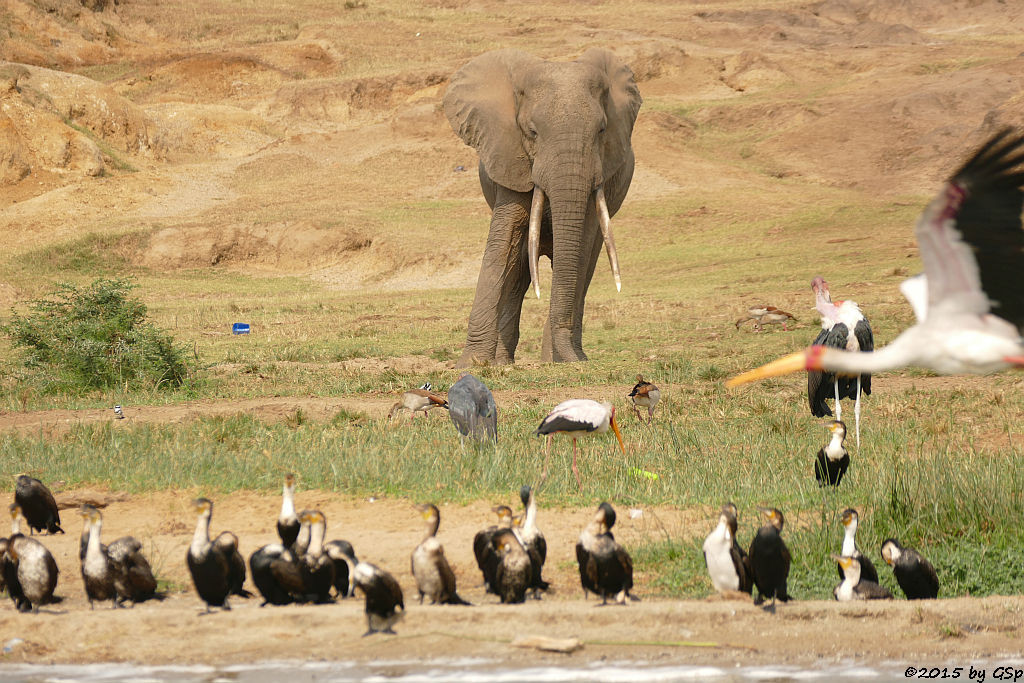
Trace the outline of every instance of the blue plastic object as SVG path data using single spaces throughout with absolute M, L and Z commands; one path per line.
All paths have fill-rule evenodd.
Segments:
M 235 322 L 232 327 L 232 333 L 236 335 L 243 334 L 250 334 L 250 323 L 245 323 Z

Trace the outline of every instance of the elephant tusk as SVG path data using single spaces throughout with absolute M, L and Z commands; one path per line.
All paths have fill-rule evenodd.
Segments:
M 596 203 L 598 211 L 598 217 L 615 283 L 617 291 L 621 292 L 621 282 L 616 249 L 611 228 L 610 218 L 603 187 L 599 187 L 596 192 Z
M 544 191 L 535 184 L 529 222 L 528 243 L 528 255 L 531 280 L 536 296 L 540 300 L 540 291 L 538 273 L 540 230 L 543 216 L 544 200 Z

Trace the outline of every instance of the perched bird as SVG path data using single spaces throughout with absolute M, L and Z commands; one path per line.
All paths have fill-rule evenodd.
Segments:
M 857 600 L 892 599 L 893 595 L 888 589 L 862 576 L 861 560 L 854 557 L 832 555 L 844 573 L 844 579 L 834 588 L 833 595 L 836 600 L 841 602 Z
M 824 371 L 857 375 L 911 366 L 924 367 L 943 375 L 967 373 L 984 374 L 1024 365 L 1024 293 L 1019 285 L 1024 266 L 1024 236 L 1021 215 L 1024 204 L 1024 136 L 1006 128 L 991 138 L 953 175 L 920 216 L 915 231 L 927 282 L 911 280 L 902 285 L 919 321 L 886 346 L 871 353 L 843 351 L 815 345 L 728 380 L 730 386 L 802 370 Z
M 248 598 L 252 594 L 242 588 L 245 576 L 245 567 L 237 548 L 237 537 L 227 531 L 221 533 L 215 540 L 211 541 L 209 533 L 213 504 L 209 499 L 199 498 L 192 503 L 197 516 L 197 523 L 193 538 L 187 553 L 186 560 L 198 595 L 207 605 L 206 612 L 210 612 L 212 607 L 219 607 L 229 611 L 228 596 L 234 593 Z
M 497 594 L 495 579 L 496 570 L 500 559 L 493 544 L 494 537 L 502 531 L 511 527 L 513 519 L 512 509 L 503 505 L 491 509 L 497 515 L 498 523 L 482 530 L 474 536 L 473 545 L 474 555 L 482 575 L 486 592 Z
M 624 444 L 615 417 L 615 407 L 609 402 L 600 403 L 589 399 L 571 399 L 558 404 L 542 421 L 539 427 L 535 430 L 534 435 L 548 435 L 543 478 L 547 476 L 551 444 L 554 434 L 562 432 L 571 435 L 573 440 L 573 453 L 572 470 L 581 489 L 582 484 L 577 464 L 577 439 L 581 436 L 594 433 L 599 434 L 606 432 L 611 427 L 620 444 L 620 448 L 625 456 Z
M 300 530 L 300 522 L 295 510 L 294 500 L 295 478 L 293 474 L 285 474 L 282 496 L 282 503 L 277 524 L 277 532 L 284 548 L 291 548 L 295 542 Z
M 822 329 L 813 344 L 825 347 L 856 352 L 870 352 L 874 350 L 874 341 L 872 327 L 855 302 L 847 300 L 832 303 L 828 282 L 819 276 L 812 279 L 812 288 L 816 297 L 816 308 L 822 316 Z M 855 399 L 855 422 L 858 446 L 859 440 L 860 394 L 871 395 L 871 374 L 843 375 L 812 370 L 808 372 L 808 400 L 812 414 L 817 417 L 831 416 L 832 412 L 826 403 L 827 399 L 835 399 L 836 419 L 841 420 L 841 398 Z
M 116 419 L 123 419 L 125 418 L 122 407 L 121 405 L 115 405 L 113 409 Z
M 733 503 L 729 502 L 722 506 L 717 527 L 708 535 L 703 544 L 704 559 L 714 588 L 720 593 L 743 592 L 749 595 L 752 591 L 752 580 L 747 554 L 739 545 L 736 539 L 737 523 L 737 509 Z
M 514 532 L 510 529 L 505 529 L 496 534 L 492 540 L 493 547 L 499 559 L 495 572 L 495 592 L 499 595 L 501 603 L 521 603 L 525 601 L 526 592 L 532 583 L 534 574 L 531 560 L 529 555 Z
M 335 563 L 324 550 L 324 541 L 326 529 L 326 518 L 318 509 L 302 512 L 301 522 L 310 524 L 310 542 L 306 551 L 299 559 L 299 568 L 303 586 L 303 594 L 305 601 L 320 604 L 331 602 L 330 592 L 335 582 Z
M 748 553 L 753 582 L 759 593 L 754 602 L 758 605 L 768 598 L 772 598 L 773 607 L 776 599 L 785 602 L 791 599 L 786 588 L 791 561 L 790 552 L 780 535 L 784 524 L 784 515 L 776 508 L 759 508 L 760 512 L 765 515 L 768 523 L 761 526 L 751 542 Z
M 363 637 L 379 632 L 394 634 L 393 626 L 404 616 L 404 601 L 401 587 L 391 574 L 368 562 L 360 562 L 356 567 L 354 573 L 355 586 L 365 594 L 365 611 L 369 628 Z
M 348 541 L 339 539 L 330 541 L 324 544 L 324 549 L 328 557 L 333 561 L 335 569 L 335 576 L 334 585 L 337 597 L 346 598 L 354 596 L 354 570 L 358 563 L 353 547 Z
M 285 605 L 301 600 L 304 594 L 304 586 L 298 562 L 291 550 L 281 544 L 268 544 L 253 552 L 249 560 L 249 566 L 253 582 L 264 600 L 260 607 L 268 604 L 277 605 Z
M 416 506 L 426 523 L 426 531 L 424 537 L 411 556 L 411 564 L 412 572 L 416 580 L 421 605 L 426 594 L 432 604 L 444 604 L 465 605 L 469 604 L 456 593 L 456 578 L 445 556 L 443 547 L 436 537 L 440 522 L 440 512 L 434 504 L 424 504 Z
M 636 384 L 633 388 L 628 397 L 632 398 L 634 410 L 638 420 L 642 419 L 640 415 L 639 407 L 646 407 L 649 415 L 649 424 L 653 423 L 653 416 L 655 408 L 660 399 L 660 391 L 657 386 L 644 380 L 642 375 L 638 375 Z
M 525 508 L 522 525 L 514 531 L 530 558 L 532 569 L 532 576 L 530 585 L 534 598 L 539 598 L 539 591 L 548 589 L 550 584 L 542 579 L 542 571 L 547 555 L 547 546 L 545 537 L 536 524 L 537 510 L 535 491 L 528 485 L 524 485 L 520 491 L 520 498 Z
M 25 536 L 21 533 L 21 522 L 24 518 L 22 508 L 16 503 L 9 507 L 12 520 L 12 534 L 5 541 L 0 562 L 0 570 L 7 593 L 15 604 L 17 610 L 23 612 L 31 611 L 38 612 L 40 606 L 52 602 L 54 590 L 58 580 L 59 571 L 55 561 L 48 549 L 36 540 Z
M 755 331 L 760 331 L 765 324 L 781 324 L 784 331 L 787 329 L 787 323 L 791 320 L 796 321 L 795 316 L 772 305 L 764 305 L 762 306 L 754 306 L 748 309 L 746 316 L 741 318 L 736 321 L 735 326 L 738 329 L 744 323 L 749 320 L 755 321 L 753 327 Z
M 939 582 L 935 569 L 928 560 L 915 550 L 910 548 L 904 548 L 894 537 L 883 541 L 881 548 L 881 554 L 885 562 L 892 567 L 897 581 L 908 599 L 933 599 L 937 597 L 939 589 Z
M 30 532 L 46 530 L 49 534 L 64 533 L 60 525 L 60 519 L 57 504 L 51 492 L 41 481 L 27 475 L 22 474 L 17 476 L 15 490 L 15 503 L 20 506 L 28 525 Z
M 871 560 L 857 548 L 855 539 L 859 521 L 859 515 L 855 509 L 848 508 L 841 513 L 841 522 L 844 527 L 844 538 L 841 548 L 841 556 L 852 557 L 858 560 L 860 568 L 861 578 L 879 584 L 878 574 Z M 842 565 L 837 565 L 840 578 L 844 578 L 844 571 Z
M 608 597 L 613 597 L 617 603 L 624 604 L 633 586 L 633 568 L 630 556 L 615 540 L 611 532 L 616 519 L 615 511 L 609 503 L 602 502 L 593 519 L 582 532 L 576 546 L 576 554 L 584 595 L 591 592 L 601 596 L 602 604 L 606 604 Z
M 432 393 L 430 382 L 419 388 L 407 390 L 402 395 L 401 400 L 393 405 L 388 414 L 389 419 L 402 409 L 410 412 L 410 420 L 414 419 L 416 412 L 423 412 L 424 416 L 428 416 L 428 411 L 435 408 L 449 408 L 447 400 L 442 396 Z
M 155 597 L 157 584 L 148 561 L 142 553 L 142 543 L 130 536 L 120 537 L 108 546 L 101 544 L 102 516 L 99 510 L 90 505 L 83 505 L 80 511 L 88 539 L 86 550 L 81 559 L 81 569 L 87 596 L 92 609 L 94 601 L 111 600 L 115 608 L 130 599 L 133 604 Z
M 488 388 L 478 379 L 470 373 L 463 373 L 457 382 L 449 388 L 447 396 L 450 419 L 462 436 L 468 436 L 478 440 L 487 438 L 497 441 L 497 409 L 493 396 Z
M 820 486 L 838 486 L 849 466 L 850 458 L 847 450 L 844 445 L 846 430 L 845 422 L 837 421 L 832 421 L 827 424 L 831 435 L 831 441 L 820 449 L 816 457 L 814 468 L 815 476 Z

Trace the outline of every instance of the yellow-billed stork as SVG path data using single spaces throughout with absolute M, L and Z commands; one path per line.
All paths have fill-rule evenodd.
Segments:
M 925 282 L 910 280 L 901 286 L 919 321 L 886 346 L 872 353 L 852 352 L 815 345 L 728 380 L 727 387 L 807 369 L 855 375 L 912 366 L 928 368 L 941 374 L 983 374 L 1024 366 L 1024 294 L 1020 287 L 1020 273 L 1024 271 L 1024 237 L 1021 215 L 1024 204 L 1024 136 L 1006 128 L 991 138 L 957 171 L 925 209 L 914 228 L 925 270 Z
M 548 435 L 545 462 L 544 479 L 547 475 L 551 444 L 554 433 L 567 433 L 573 437 L 573 453 L 572 470 L 581 489 L 582 487 L 577 462 L 577 440 L 581 435 L 606 433 L 610 427 L 617 438 L 623 454 L 625 453 L 622 437 L 615 419 L 615 408 L 610 402 L 601 403 L 588 399 L 571 399 L 558 404 L 542 421 L 533 434 L 538 435 Z

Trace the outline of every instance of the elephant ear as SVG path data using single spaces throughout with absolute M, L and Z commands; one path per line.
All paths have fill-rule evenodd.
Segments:
M 607 180 L 626 160 L 630 152 L 632 131 L 642 100 L 631 69 L 609 50 L 600 48 L 590 48 L 576 61 L 593 66 L 605 75 L 609 84 L 609 98 L 606 111 L 607 123 L 604 139 L 604 175 Z
M 453 129 L 465 143 L 476 149 L 488 175 L 501 185 L 520 192 L 532 190 L 531 162 L 523 143 L 523 134 L 517 122 L 517 93 L 522 75 L 542 60 L 520 50 L 504 49 L 485 53 L 471 60 L 454 74 L 443 99 L 444 111 Z

